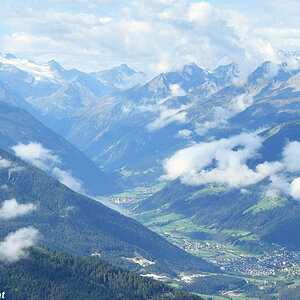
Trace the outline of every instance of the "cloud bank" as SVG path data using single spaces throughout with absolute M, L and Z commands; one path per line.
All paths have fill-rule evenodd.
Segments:
M 0 209 L 0 219 L 10 219 L 25 215 L 30 213 L 36 209 L 36 205 L 35 205 L 31 203 L 25 204 L 19 204 L 15 198 L 12 198 L 12 199 L 4 201 Z
M 162 177 L 163 180 L 173 180 L 180 178 L 183 183 L 189 185 L 199 185 L 217 182 L 225 184 L 230 188 L 243 188 L 249 185 L 257 183 L 267 178 L 269 179 L 270 183 L 266 191 L 266 196 L 277 196 L 281 193 L 289 195 L 295 199 L 300 201 L 300 182 L 299 178 L 295 178 L 295 174 L 300 171 L 300 165 L 298 162 L 300 151 L 300 142 L 291 142 L 284 148 L 281 161 L 265 162 L 259 164 L 253 169 L 248 167 L 247 162 L 251 159 L 259 155 L 259 150 L 262 146 L 263 140 L 255 133 L 245 133 L 226 139 L 222 139 L 206 143 L 199 143 L 178 151 L 174 155 L 163 162 L 165 173 Z
M 39 235 L 38 230 L 31 227 L 22 228 L 13 233 L 8 234 L 5 238 L 3 242 L 0 243 L 0 260 L 8 263 L 12 263 L 16 262 L 21 259 L 27 257 L 26 249 L 32 246 L 37 242 Z
M 300 27 L 298 18 L 300 11 L 298 3 L 294 0 L 238 1 L 188 1 L 184 0 L 152 1 L 143 0 L 115 1 L 60 1 L 59 6 L 57 1 L 17 1 L 3 0 L 0 4 L 0 16 L 5 29 L 1 36 L 1 51 L 31 58 L 44 63 L 54 58 L 67 67 L 94 71 L 98 69 L 106 69 L 124 62 L 129 63 L 156 74 L 178 68 L 187 63 L 194 62 L 203 67 L 213 68 L 221 64 L 236 62 L 243 68 L 253 68 L 264 61 L 271 60 L 277 63 L 281 60 L 277 50 L 284 49 L 291 52 L 300 48 Z

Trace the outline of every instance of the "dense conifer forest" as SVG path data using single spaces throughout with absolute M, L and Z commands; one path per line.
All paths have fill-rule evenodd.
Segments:
M 29 299 L 33 300 L 46 299 L 60 300 L 73 299 L 97 299 L 101 300 L 110 299 L 121 300 L 175 299 L 182 300 L 187 299 L 191 300 L 202 299 L 198 296 L 179 291 L 162 283 L 149 278 L 142 277 L 137 274 L 112 265 L 106 261 L 98 257 L 74 257 L 66 253 L 52 252 L 39 248 L 30 249 L 29 258 L 10 265 L 0 264 L 0 283 L 1 291 L 5 291 L 5 295 L 6 299 L 24 300 Z

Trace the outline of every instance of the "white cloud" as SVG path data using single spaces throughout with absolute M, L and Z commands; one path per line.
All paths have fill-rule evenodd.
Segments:
M 25 215 L 30 213 L 36 209 L 36 205 L 35 205 L 31 203 L 23 204 L 19 204 L 16 199 L 12 198 L 12 199 L 4 201 L 0 209 L 0 219 L 10 219 Z
M 261 181 L 268 178 L 270 182 L 265 191 L 265 195 L 271 197 L 279 196 L 281 193 L 292 196 L 295 200 L 300 200 L 300 179 L 294 177 L 300 170 L 299 164 L 297 164 L 299 155 L 299 142 L 291 142 L 284 148 L 281 161 L 265 162 L 259 164 L 253 169 L 249 168 L 247 164 L 248 160 L 257 156 L 262 145 L 262 139 L 255 133 L 245 133 L 226 139 L 219 140 L 208 143 L 200 143 L 178 151 L 171 157 L 163 162 L 165 173 L 161 178 L 165 180 L 174 180 L 179 177 L 183 183 L 189 185 L 199 185 L 217 182 L 225 184 L 231 188 L 241 188 L 241 193 L 245 192 L 244 187 Z
M 300 200 L 300 177 L 299 177 L 295 179 L 291 182 L 290 189 L 290 193 L 293 198 L 297 200 Z
M 29 57 L 43 63 L 54 57 L 67 67 L 74 67 L 91 71 L 111 67 L 123 62 L 132 63 L 155 73 L 181 67 L 185 63 L 194 62 L 204 67 L 212 67 L 234 61 L 240 64 L 241 69 L 252 69 L 265 60 L 281 61 L 277 53 L 279 49 L 294 50 L 300 47 L 298 12 L 297 5 L 287 0 L 278 5 L 278 1 L 255 1 L 254 9 L 245 9 L 243 5 L 225 4 L 219 1 L 212 4 L 207 1 L 190 2 L 185 0 L 155 1 L 142 0 L 138 1 L 63 1 L 64 5 L 58 5 L 58 1 L 39 1 L 39 5 L 34 1 L 12 1 L 6 0 L 0 2 L 0 16 L 8 31 L 2 36 L 1 51 Z
M 181 88 L 179 84 L 170 84 L 169 86 L 172 96 L 176 97 L 181 96 L 185 96 L 187 93 Z
M 0 243 L 0 260 L 9 263 L 17 262 L 19 260 L 27 257 L 26 249 L 32 246 L 37 242 L 39 234 L 38 230 L 31 227 L 22 228 L 13 233 L 11 233 L 5 237 L 4 241 Z
M 173 122 L 184 123 L 186 122 L 186 117 L 187 113 L 178 109 L 163 109 L 165 110 L 161 110 L 159 117 L 152 122 L 147 125 L 147 128 L 151 131 L 159 130 Z
M 300 170 L 300 159 L 299 161 L 300 153 L 300 142 L 294 141 L 294 142 L 287 143 L 289 144 L 284 148 L 283 155 L 283 160 L 287 170 L 291 172 L 299 172 Z
M 211 129 L 216 128 L 220 128 L 225 126 L 228 124 L 228 120 L 237 114 L 243 111 L 249 107 L 253 104 L 253 98 L 251 94 L 247 93 L 238 96 L 231 100 L 231 101 L 227 107 L 215 107 L 213 115 L 212 120 L 206 121 L 203 123 L 197 123 L 196 125 L 195 132 L 200 135 L 204 135 Z
M 12 147 L 12 149 L 18 157 L 29 162 L 34 165 L 48 172 L 58 179 L 62 183 L 74 190 L 78 192 L 83 192 L 82 182 L 76 178 L 72 176 L 71 171 L 67 171 L 60 168 L 57 166 L 63 163 L 59 156 L 55 155 L 52 150 L 47 149 L 43 145 L 39 143 L 32 142 L 27 144 L 23 144 L 19 143 L 18 145 Z
M 193 132 L 187 129 L 181 129 L 183 130 L 179 130 L 177 134 L 179 137 L 186 138 L 190 137 L 190 136 L 192 133 Z
M 107 23 L 113 20 L 112 18 L 108 17 L 101 18 L 100 16 L 99 21 L 102 23 Z
M 283 174 L 275 174 L 277 173 L 271 174 L 270 179 L 271 183 L 268 185 L 266 190 L 265 193 L 267 197 L 278 197 L 282 193 L 289 195 L 290 193 L 290 184 L 287 179 L 283 172 L 281 173 Z
M 271 182 L 266 191 L 267 196 L 278 197 L 281 193 L 292 196 L 296 200 L 300 200 L 300 184 L 299 186 L 300 181 L 299 177 L 295 177 L 295 174 L 298 174 L 300 171 L 299 157 L 300 151 L 300 142 L 295 141 L 289 142 L 283 150 L 282 156 L 283 158 L 281 163 L 283 167 L 282 168 L 281 172 L 274 172 L 270 177 Z
M 9 178 L 13 172 L 19 172 L 23 170 L 23 167 L 19 166 L 15 163 L 7 159 L 1 158 L 1 155 L 0 157 L 0 169 L 8 169 L 9 174 Z
M 212 120 L 203 122 L 204 123 L 197 123 L 195 127 L 195 132 L 199 135 L 205 135 L 210 129 L 217 128 L 221 128 L 227 125 L 227 123 L 231 116 L 231 111 L 222 107 L 215 107 L 213 110 L 213 115 Z
M 25 169 L 24 168 L 24 167 L 19 166 L 15 165 L 13 167 L 9 168 L 9 173 L 10 175 L 15 172 L 20 172 Z
M 200 2 L 196 2 L 191 4 L 188 10 L 188 20 L 191 22 L 195 22 L 199 24 L 201 26 L 205 25 L 204 26 L 208 24 L 210 20 L 210 18 L 214 10 L 213 6 L 210 3 L 202 1 Z
M 64 184 L 71 189 L 77 192 L 83 192 L 82 186 L 82 182 L 77 179 L 74 177 L 72 175 L 70 171 L 66 171 L 62 170 L 57 167 L 55 167 L 52 172 L 53 172 L 53 174 L 60 182 Z
M 61 162 L 60 158 L 56 155 L 53 154 L 51 150 L 48 149 L 43 147 L 40 143 L 30 142 L 32 143 L 24 144 L 19 143 L 18 145 L 12 147 L 12 150 L 15 152 L 16 156 L 17 156 L 24 160 L 29 162 L 34 165 L 44 170 L 49 170 L 53 164 L 61 163 Z
M 12 164 L 12 162 L 6 159 L 0 158 L 0 169 L 5 168 L 9 168 Z
M 186 117 L 187 115 L 185 109 L 189 107 L 190 106 L 184 105 L 183 105 L 178 108 L 169 108 L 162 104 L 160 105 L 155 105 L 141 106 L 137 109 L 142 112 L 151 112 L 159 116 L 155 118 L 155 120 L 148 124 L 146 126 L 149 131 L 153 131 L 161 129 L 166 126 L 174 122 L 182 123 L 186 123 L 187 121 Z
M 163 165 L 166 172 L 162 179 L 173 180 L 180 177 L 183 183 L 191 185 L 198 185 L 210 182 L 221 182 L 226 183 L 232 187 L 242 187 L 247 183 L 251 184 L 260 181 L 264 173 L 268 173 L 262 165 L 259 173 L 247 168 L 246 161 L 256 155 L 256 151 L 262 146 L 262 140 L 255 134 L 242 134 L 228 139 L 223 139 L 207 143 L 200 143 L 179 151 L 175 153 L 172 157 L 164 161 Z M 213 168 L 207 168 L 213 164 L 217 165 Z M 234 148 L 239 147 L 238 150 Z

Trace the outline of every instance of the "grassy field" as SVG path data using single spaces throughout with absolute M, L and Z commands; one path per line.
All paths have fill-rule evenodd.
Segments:
M 266 245 L 262 244 L 258 236 L 249 231 L 238 230 L 218 229 L 215 223 L 209 226 L 200 226 L 193 221 L 193 217 L 188 218 L 183 215 L 175 213 L 167 213 L 167 208 L 171 205 L 167 203 L 158 209 L 145 212 L 134 217 L 147 227 L 181 248 L 194 255 L 214 261 L 217 259 L 223 261 L 234 261 L 234 259 L 245 258 L 249 257 L 258 258 L 263 256 L 265 250 L 269 252 L 275 250 L 272 247 L 267 249 Z M 300 277 L 287 268 L 285 271 L 278 271 L 275 275 L 265 276 L 253 276 L 246 273 L 241 273 L 225 270 L 228 275 L 244 279 L 248 282 L 262 288 L 276 287 L 276 284 L 287 284 L 292 287 L 300 286 Z M 122 205 L 125 203 L 126 207 L 133 208 L 155 192 L 163 187 L 163 185 L 159 185 L 151 188 L 137 188 L 111 197 L 112 201 L 119 200 Z M 264 198 L 244 212 L 244 214 L 249 213 L 255 214 L 264 210 L 270 210 L 285 205 L 285 199 L 273 198 Z M 202 195 L 222 192 L 225 189 L 220 185 L 216 185 L 207 187 L 196 192 L 187 201 L 192 201 Z M 205 299 L 226 299 L 230 298 L 239 300 L 256 299 L 243 296 L 237 292 L 236 294 L 229 294 L 225 296 L 200 295 Z M 260 251 L 253 253 L 253 248 L 248 244 L 260 247 Z M 178 288 L 181 284 L 175 281 L 171 285 Z M 298 266 L 292 266 L 293 270 Z
M 279 198 L 274 197 L 270 198 L 271 197 L 266 197 L 264 198 L 258 202 L 253 206 L 244 211 L 243 214 L 249 213 L 250 211 L 253 215 L 262 211 L 269 210 L 279 207 L 283 207 L 285 204 L 286 199 Z
M 185 201 L 189 201 L 192 200 L 197 199 L 201 196 L 214 194 L 222 192 L 223 191 L 227 189 L 222 185 L 218 184 L 219 185 L 212 185 L 208 187 L 206 187 L 194 193 L 192 196 L 185 200 Z

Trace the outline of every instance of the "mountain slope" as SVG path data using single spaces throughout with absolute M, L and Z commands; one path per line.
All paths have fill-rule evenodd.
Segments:
M 271 128 L 281 123 L 299 118 L 299 91 L 300 83 L 299 70 L 290 71 L 282 65 L 277 65 L 267 62 L 252 72 L 244 82 L 236 83 L 238 73 L 237 66 L 233 64 L 219 67 L 212 71 L 204 70 L 193 64 L 185 66 L 181 71 L 161 74 L 141 87 L 137 87 L 102 98 L 100 102 L 87 107 L 71 118 L 65 119 L 56 124 L 55 130 L 62 128 L 62 135 L 93 159 L 97 165 L 102 166 L 108 170 L 117 169 L 121 173 L 128 172 L 132 174 L 124 179 L 133 181 L 137 186 L 158 184 L 156 179 L 162 174 L 161 164 L 163 160 L 178 150 L 188 146 L 193 142 L 208 141 L 214 137 L 218 139 L 241 133 L 244 129 L 253 131 L 263 128 Z
M 1 289 L 5 292 L 5 297 L 9 299 L 91 299 L 107 300 L 112 299 L 128 300 L 169 299 L 202 299 L 198 296 L 174 290 L 170 287 L 160 282 L 147 278 L 142 277 L 132 272 L 116 267 L 97 257 L 87 258 L 72 257 L 71 255 L 59 253 L 52 253 L 45 250 L 44 249 L 31 249 L 29 258 L 9 266 L 0 264 Z
M 160 161 L 178 148 L 188 144 L 189 140 L 179 132 L 183 130 L 192 129 L 193 125 L 187 117 L 188 109 L 193 103 L 210 94 L 212 85 L 215 92 L 230 84 L 237 75 L 236 65 L 221 66 L 212 72 L 202 69 L 193 63 L 185 66 L 181 71 L 161 74 L 140 87 L 135 87 L 126 91 L 115 93 L 102 98 L 99 102 L 85 108 L 72 117 L 60 121 L 53 128 L 58 131 L 61 127 L 64 137 L 83 151 L 99 165 L 105 167 L 109 170 L 116 169 L 129 170 L 136 175 L 130 177 L 137 185 L 144 184 L 154 184 L 156 178 L 161 174 Z
M 0 101 L 0 132 L 1 138 L 0 143 L 0 147 L 8 151 L 12 152 L 11 147 L 17 145 L 18 143 L 27 144 L 31 142 L 40 143 L 46 148 L 52 151 L 62 159 L 62 167 L 67 170 L 71 170 L 73 176 L 74 176 L 83 182 L 83 189 L 90 193 L 98 195 L 117 191 L 118 189 L 114 182 L 114 176 L 109 174 L 105 174 L 96 167 L 91 160 L 60 136 L 43 125 L 27 112 L 20 108 L 2 101 Z
M 298 230 L 300 223 L 300 202 L 295 200 L 290 196 L 286 194 L 281 194 L 277 196 L 266 196 L 265 193 L 269 188 L 269 180 L 265 179 L 255 184 L 248 184 L 247 189 L 235 188 L 227 188 L 226 184 L 213 182 L 201 185 L 185 185 L 179 179 L 169 184 L 155 195 L 141 203 L 137 211 L 142 212 L 158 210 L 161 215 L 179 214 L 184 218 L 189 218 L 193 222 L 199 226 L 204 225 L 210 228 L 214 228 L 218 231 L 235 230 L 240 230 L 248 232 L 248 236 L 257 236 L 263 241 L 270 243 L 275 243 L 296 250 L 300 248 L 300 235 Z M 281 124 L 276 127 L 266 131 L 260 135 L 265 138 L 259 155 L 249 161 L 249 165 L 255 166 L 265 161 L 269 163 L 281 160 L 283 151 L 289 142 L 300 141 L 300 121 L 295 121 Z M 224 234 L 223 239 L 233 239 L 228 235 Z M 212 239 L 217 238 L 217 233 L 211 235 Z M 242 243 L 237 237 L 235 243 Z
M 149 230 L 136 221 L 108 208 L 100 203 L 74 192 L 40 170 L 14 157 L 0 149 L 1 158 L 11 161 L 9 168 L 0 168 L 0 186 L 5 188 L 0 188 L 0 196 L 1 200 L 15 198 L 22 203 L 33 203 L 37 205 L 37 209 L 30 215 L 21 217 L 15 220 L 0 219 L 0 234 L 2 239 L 10 232 L 29 225 L 38 229 L 42 236 L 41 245 L 56 249 L 67 251 L 74 254 L 85 255 L 90 255 L 95 252 L 99 253 L 104 258 L 118 265 L 122 265 L 135 270 L 154 270 L 171 274 L 178 269 L 215 270 L 215 268 L 201 259 L 186 253 Z M 144 267 L 131 261 L 140 256 L 146 258 L 150 263 Z

